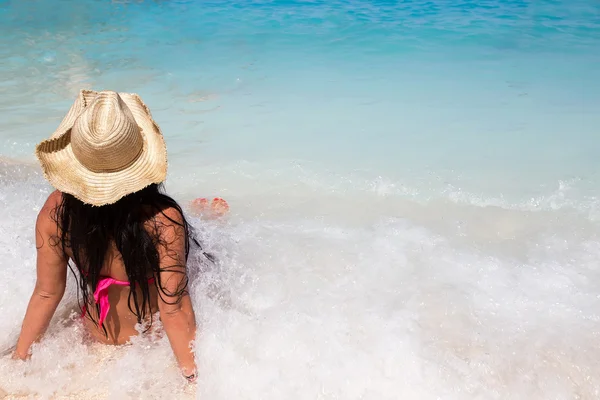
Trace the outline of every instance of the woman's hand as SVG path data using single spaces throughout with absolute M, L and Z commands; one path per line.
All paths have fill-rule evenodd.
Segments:
M 187 383 L 195 383 L 197 380 L 197 374 L 195 370 L 193 370 L 195 371 L 189 374 L 183 373 L 184 378 L 189 382 Z
M 11 359 L 16 360 L 26 360 L 30 358 L 30 354 L 29 353 L 25 354 L 21 354 L 19 353 L 15 350 L 12 354 Z

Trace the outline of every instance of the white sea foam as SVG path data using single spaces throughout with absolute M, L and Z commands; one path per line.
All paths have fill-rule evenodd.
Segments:
M 213 399 L 290 398 L 363 399 L 507 399 L 594 399 L 600 392 L 599 342 L 600 336 L 600 299 L 598 295 L 600 244 L 598 227 L 588 219 L 567 214 L 571 219 L 564 224 L 559 211 L 533 212 L 457 204 L 447 201 L 418 204 L 408 200 L 390 209 L 375 190 L 355 194 L 355 209 L 348 209 L 331 191 L 309 201 L 286 204 L 292 196 L 271 195 L 269 205 L 261 198 L 248 195 L 250 204 L 242 205 L 245 195 L 231 196 L 232 214 L 226 221 L 204 223 L 194 220 L 207 250 L 217 255 L 218 263 L 209 268 L 198 262 L 199 253 L 191 257 L 192 293 L 201 331 L 197 346 L 201 376 L 195 396 Z M 8 392 L 48 399 L 50 395 L 119 398 L 157 398 L 194 396 L 194 390 L 179 381 L 171 351 L 165 336 L 136 338 L 131 345 L 115 349 L 88 343 L 78 321 L 68 317 L 75 296 L 71 280 L 70 289 L 47 336 L 37 348 L 30 364 L 0 359 L 1 387 Z M 0 285 L 0 350 L 14 342 L 35 279 L 32 223 L 48 189 L 35 169 L 5 165 L 0 200 L 5 217 L 0 232 L 0 267 L 5 278 Z M 498 228 L 504 224 L 512 228 L 512 235 Z

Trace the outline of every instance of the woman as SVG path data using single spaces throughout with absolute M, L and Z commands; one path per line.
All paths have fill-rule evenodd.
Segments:
M 162 133 L 152 118 L 149 110 L 137 95 L 107 91 L 82 91 L 55 133 L 36 147 L 36 153 L 45 177 L 57 190 L 50 195 L 39 213 L 36 223 L 37 281 L 26 312 L 14 354 L 14 358 L 27 359 L 33 343 L 41 338 L 64 294 L 69 266 L 78 280 L 82 317 L 92 337 L 106 344 L 125 344 L 136 332 L 137 323 L 152 324 L 153 314 L 159 311 L 160 318 L 183 376 L 191 382 L 197 378 L 192 344 L 196 334 L 196 321 L 187 288 L 188 282 L 186 267 L 191 231 L 179 205 L 160 190 L 167 173 L 167 153 Z

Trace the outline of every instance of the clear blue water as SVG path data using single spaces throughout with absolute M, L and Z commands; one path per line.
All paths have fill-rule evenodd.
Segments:
M 357 168 L 403 180 L 434 174 L 476 180 L 472 188 L 478 188 L 492 176 L 497 181 L 494 194 L 576 178 L 596 180 L 598 109 L 600 101 L 599 6 L 590 1 L 558 2 L 310 2 L 85 2 L 2 3 L 4 97 L 2 131 L 8 153 L 31 157 L 31 146 L 51 131 L 79 87 L 108 88 L 139 92 L 152 108 L 168 139 L 174 167 L 227 160 L 299 160 L 326 163 L 345 173 Z M 527 182 L 513 188 L 515 180 Z
M 169 190 L 183 202 L 197 196 L 223 195 L 232 205 L 231 219 L 204 232 L 223 260 L 221 275 L 212 278 L 230 290 L 251 316 L 242 316 L 198 300 L 199 311 L 213 338 L 201 345 L 208 371 L 199 394 L 204 398 L 318 398 L 427 398 L 594 398 L 600 391 L 597 341 L 600 334 L 598 307 L 600 215 L 600 3 L 592 0 L 556 1 L 89 1 L 0 1 L 0 156 L 12 159 L 0 172 L 2 208 L 8 210 L 0 268 L 17 271 L 18 260 L 34 265 L 27 234 L 32 216 L 49 190 L 37 172 L 26 166 L 33 162 L 33 146 L 53 131 L 82 87 L 140 93 L 164 132 L 169 150 Z M 0 311 L 5 312 L 19 299 L 11 322 L 0 322 L 0 346 L 13 340 L 33 277 L 31 270 L 20 282 L 20 290 L 0 285 Z M 47 361 L 77 334 L 70 331 L 46 346 Z M 116 391 L 134 384 L 133 378 L 106 385 Z M 13 376 L 11 386 L 39 390 Z M 170 394 L 176 389 L 167 383 L 152 388 Z M 168 362 L 168 347 L 162 346 L 159 360 Z M 123 360 L 116 368 L 139 368 Z M 198 299 L 203 299 L 203 283 L 198 282 Z

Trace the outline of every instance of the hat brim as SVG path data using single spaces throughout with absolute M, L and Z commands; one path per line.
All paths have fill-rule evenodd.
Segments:
M 126 195 L 139 191 L 152 184 L 163 182 L 166 178 L 168 164 L 166 147 L 163 136 L 159 128 L 152 118 L 149 110 L 140 98 L 136 94 L 118 93 L 131 111 L 143 137 L 143 148 L 138 158 L 127 167 L 121 170 L 112 172 L 95 172 L 86 168 L 78 161 L 73 152 L 70 139 L 71 128 L 78 115 L 79 110 L 84 108 L 85 104 L 73 106 L 59 127 L 63 130 L 55 132 L 50 139 L 42 142 L 36 146 L 36 155 L 41 165 L 45 178 L 59 191 L 70 194 L 87 204 L 98 206 L 113 204 Z M 95 92 L 89 91 L 83 91 L 77 102 L 87 102 L 86 98 L 92 97 Z

